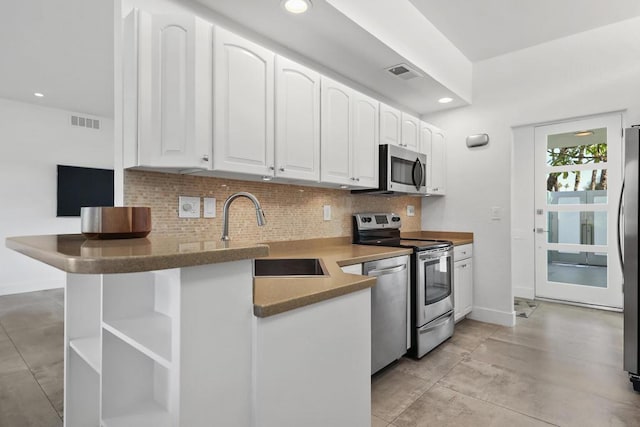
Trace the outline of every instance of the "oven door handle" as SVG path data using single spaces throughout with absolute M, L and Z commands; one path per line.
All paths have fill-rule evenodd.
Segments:
M 450 313 L 440 321 L 433 325 L 427 328 L 419 330 L 419 334 L 422 334 L 427 333 L 433 330 L 442 326 L 450 320 L 451 316 L 453 316 L 453 313 Z
M 368 276 L 380 276 L 397 273 L 406 269 L 406 264 L 402 264 L 397 266 L 381 269 L 372 270 L 367 273 Z

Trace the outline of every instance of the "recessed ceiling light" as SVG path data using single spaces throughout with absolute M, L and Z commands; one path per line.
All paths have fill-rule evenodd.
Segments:
M 39 97 L 44 97 L 44 94 L 39 92 L 35 92 L 34 95 L 34 96 Z
M 262 179 L 264 181 L 271 181 L 272 179 L 272 177 L 268 176 L 263 176 Z
M 590 136 L 594 134 L 594 132 L 590 130 L 588 131 L 583 131 L 575 132 L 574 135 L 575 136 L 581 137 L 586 136 Z
M 341 189 L 345 189 L 350 188 L 346 185 L 341 185 L 340 187 Z
M 449 97 L 443 97 L 438 100 L 439 103 L 444 104 L 449 103 L 453 101 L 453 99 Z
M 289 12 L 295 14 L 300 14 L 305 12 L 312 7 L 311 0 L 282 0 L 281 4 L 284 9 Z

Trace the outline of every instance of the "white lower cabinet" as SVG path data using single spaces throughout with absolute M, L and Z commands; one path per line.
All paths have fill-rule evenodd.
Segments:
M 371 421 L 371 393 L 370 380 L 371 358 L 371 289 L 366 289 L 270 317 L 257 319 L 256 349 L 257 353 L 255 393 L 256 400 L 255 425 L 261 427 L 303 426 L 310 427 L 338 427 L 369 426 Z
M 459 321 L 472 311 L 473 303 L 473 271 L 472 244 L 468 244 L 454 247 L 454 313 L 455 321 Z
M 252 414 L 251 400 L 253 351 L 252 344 L 254 330 L 252 261 L 242 261 L 140 273 L 89 275 L 67 274 L 65 312 L 65 352 L 64 423 L 65 427 L 118 426 L 210 426 L 213 416 L 219 425 L 250 426 Z

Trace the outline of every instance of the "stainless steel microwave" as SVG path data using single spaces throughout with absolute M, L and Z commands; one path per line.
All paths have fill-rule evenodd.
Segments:
M 352 193 L 363 194 L 361 193 L 384 195 L 404 195 L 408 194 L 419 195 L 426 195 L 426 155 L 393 145 L 387 144 L 379 145 L 379 169 L 378 173 L 379 181 L 378 189 L 352 190 Z

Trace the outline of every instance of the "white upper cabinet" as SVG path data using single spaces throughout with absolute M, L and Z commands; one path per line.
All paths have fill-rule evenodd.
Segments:
M 380 144 L 389 144 L 398 146 L 402 146 L 401 134 L 402 124 L 402 114 L 400 111 L 380 102 L 380 119 Z
M 274 155 L 274 53 L 258 45 L 216 26 L 214 33 L 214 119 L 213 170 L 218 171 L 254 175 L 272 176 L 275 168 Z
M 355 178 L 356 186 L 368 188 L 374 188 L 378 186 L 378 161 L 379 151 L 378 147 L 379 135 L 379 102 L 374 99 L 357 92 L 352 94 L 353 102 L 352 160 L 353 178 Z
M 419 152 L 424 154 L 427 156 L 426 169 L 426 185 L 427 191 L 431 188 L 432 152 L 432 146 L 433 132 L 432 127 L 428 124 L 421 121 L 420 123 L 420 127 Z
M 401 126 L 401 139 L 403 147 L 413 151 L 418 151 L 419 147 L 420 120 L 415 117 L 405 113 L 402 113 L 401 118 L 402 119 Z
M 348 185 L 353 185 L 351 171 L 351 119 L 352 89 L 322 76 L 321 81 L 321 182 Z
M 377 186 L 379 128 L 378 119 L 378 101 L 361 94 L 346 86 L 322 76 L 321 103 L 321 182 L 342 185 L 352 188 L 372 188 Z
M 433 135 L 431 153 L 432 160 L 431 165 L 431 187 L 426 189 L 428 194 L 439 195 L 446 195 L 446 155 L 445 136 L 442 130 L 434 128 Z
M 425 122 L 420 122 L 420 152 L 427 154 L 427 176 L 426 180 L 427 194 L 434 195 L 445 195 L 446 191 L 446 155 L 445 136 L 443 131 Z
M 144 166 L 151 167 L 210 169 L 212 125 L 211 54 L 211 24 L 197 17 L 188 15 L 155 15 L 135 10 L 125 19 L 125 30 L 123 68 L 124 93 L 123 118 L 124 144 L 124 167 Z
M 319 181 L 320 177 L 320 75 L 316 72 L 278 55 L 276 59 L 276 83 L 275 94 L 276 98 L 275 127 L 275 176 L 288 179 L 310 181 Z

